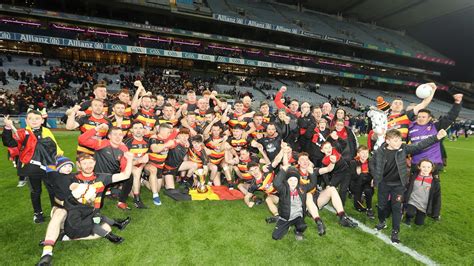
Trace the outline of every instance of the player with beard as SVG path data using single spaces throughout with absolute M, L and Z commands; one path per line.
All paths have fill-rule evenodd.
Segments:
M 396 99 L 392 101 L 388 115 L 388 129 L 398 129 L 402 134 L 402 142 L 406 143 L 408 137 L 410 122 L 415 120 L 419 110 L 426 108 L 432 100 L 436 91 L 437 87 L 434 83 L 428 83 L 426 84 L 432 87 L 432 93 L 420 103 L 418 105 L 414 106 L 412 110 L 408 111 L 404 111 L 404 104 L 402 99 Z
M 283 136 L 280 136 L 280 133 L 277 132 L 276 126 L 274 123 L 270 123 L 267 127 L 266 132 L 266 136 L 256 140 L 253 140 L 251 146 L 255 147 L 259 146 L 254 143 L 256 142 L 262 145 L 263 145 L 264 150 L 270 161 L 274 161 L 274 160 L 281 149 L 281 144 L 285 133 L 282 133 Z
M 66 114 L 68 118 L 66 124 L 66 129 L 73 130 L 79 128 L 82 134 L 91 129 L 101 124 L 106 124 L 111 127 L 110 121 L 106 119 L 103 113 L 103 109 L 104 105 L 102 101 L 97 99 L 92 99 L 90 107 L 92 111 L 91 115 L 83 116 L 76 120 L 77 113 L 79 109 L 78 106 L 76 106 L 66 111 Z M 84 153 L 94 155 L 94 150 L 90 149 L 79 144 L 77 148 L 77 155 Z M 99 139 L 104 139 L 107 134 L 107 130 L 101 130 L 93 137 Z
M 52 260 L 52 253 L 54 244 L 58 239 L 63 241 L 71 239 L 78 240 L 84 240 L 95 239 L 103 237 L 116 244 L 122 243 L 124 239 L 112 233 L 111 225 L 123 230 L 130 221 L 130 217 L 124 220 L 114 220 L 100 214 L 99 211 L 102 205 L 102 195 L 105 187 L 113 183 L 120 182 L 130 177 L 132 166 L 133 155 L 127 152 L 123 155 L 127 161 L 126 166 L 122 172 L 114 174 L 98 174 L 94 173 L 96 161 L 90 154 L 83 154 L 78 157 L 77 165 L 80 172 L 71 175 L 72 167 L 72 161 L 63 159 L 58 161 L 57 168 L 58 172 L 54 171 L 48 173 L 48 177 L 54 181 L 55 187 L 55 195 L 57 206 L 53 209 L 51 222 L 49 223 L 45 238 L 42 242 L 43 248 L 43 253 L 38 265 L 50 265 Z M 60 230 L 64 227 L 64 235 L 60 236 Z
M 126 108 L 127 104 L 121 101 L 117 101 L 119 102 L 114 103 L 112 108 L 113 114 L 108 118 L 110 121 L 112 126 L 115 127 L 121 128 L 124 136 L 126 136 L 131 126 L 131 122 L 130 117 L 125 115 L 127 110 Z

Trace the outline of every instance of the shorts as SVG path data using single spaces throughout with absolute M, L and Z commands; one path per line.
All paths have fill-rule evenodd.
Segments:
M 169 166 L 165 166 L 163 170 L 162 175 L 163 176 L 169 175 L 176 176 L 178 175 L 178 171 L 179 167 L 173 168 Z
M 317 202 L 320 195 L 320 193 L 318 190 L 312 194 L 313 198 L 313 201 L 319 210 L 323 208 L 325 206 L 318 206 Z
M 163 177 L 164 167 L 164 165 L 162 164 L 149 163 L 146 165 L 149 165 L 155 167 L 157 171 L 157 178 L 160 179 Z M 143 173 L 147 173 L 144 175 L 149 176 L 150 174 L 148 170 L 147 172 L 146 166 L 143 171 Z M 148 181 L 148 176 L 147 179 Z M 142 176 L 144 176 L 143 174 Z

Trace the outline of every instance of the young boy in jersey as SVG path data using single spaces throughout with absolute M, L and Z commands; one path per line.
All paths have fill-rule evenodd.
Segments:
M 53 189 L 49 181 L 46 177 L 46 166 L 55 163 L 55 157 L 63 154 L 63 152 L 59 147 L 54 136 L 50 130 L 42 126 L 44 120 L 40 112 L 32 110 L 28 112 L 26 118 L 26 128 L 16 129 L 7 115 L 4 120 L 4 128 L 2 136 L 3 144 L 8 147 L 17 147 L 19 152 L 19 161 L 18 176 L 29 176 L 28 180 L 30 185 L 30 195 L 34 213 L 33 219 L 34 223 L 44 223 L 44 218 L 41 203 L 41 199 L 42 183 L 44 182 L 49 195 L 52 206 L 54 203 L 54 194 Z
M 392 230 L 391 239 L 393 243 L 400 243 L 399 235 L 402 209 L 403 196 L 405 192 L 405 188 L 408 183 L 408 171 L 406 163 L 406 158 L 408 154 L 413 154 L 419 152 L 444 138 L 447 134 L 445 130 L 440 130 L 436 136 L 432 136 L 422 141 L 415 144 L 409 145 L 402 143 L 402 133 L 396 129 L 392 129 L 386 132 L 385 141 L 386 143 L 375 151 L 369 163 L 369 170 L 374 177 L 374 184 L 378 189 L 378 216 L 379 222 L 376 226 L 376 230 L 381 230 L 387 227 L 385 220 L 390 214 L 388 208 L 390 198 L 392 221 Z

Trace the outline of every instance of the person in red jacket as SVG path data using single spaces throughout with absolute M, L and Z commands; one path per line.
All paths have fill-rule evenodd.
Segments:
M 46 167 L 55 163 L 56 157 L 63 154 L 50 130 L 42 126 L 44 120 L 40 112 L 34 110 L 27 112 L 26 121 L 27 127 L 17 130 L 14 126 L 12 120 L 7 116 L 4 120 L 5 127 L 2 136 L 3 144 L 8 147 L 17 147 L 19 152 L 19 159 L 18 176 L 27 176 L 30 184 L 31 197 L 34 213 L 33 221 L 36 223 L 43 223 L 44 219 L 41 204 L 41 200 L 42 182 L 44 182 L 48 191 L 50 197 L 51 205 L 54 205 L 54 196 L 53 189 L 46 177 Z

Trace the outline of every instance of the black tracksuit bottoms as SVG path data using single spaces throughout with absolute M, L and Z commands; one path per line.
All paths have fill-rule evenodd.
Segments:
M 283 238 L 288 232 L 289 228 L 293 225 L 295 226 L 295 233 L 302 233 L 307 229 L 307 225 L 304 221 L 304 217 L 299 217 L 289 221 L 284 220 L 283 218 L 279 218 L 272 234 L 272 238 L 275 240 L 279 240 Z
M 402 215 L 402 206 L 404 193 L 406 189 L 402 184 L 388 185 L 383 181 L 379 183 L 378 192 L 378 216 L 379 222 L 384 222 L 386 218 L 390 215 L 390 207 L 391 205 L 392 223 L 392 230 L 400 231 L 400 223 Z

